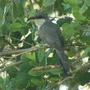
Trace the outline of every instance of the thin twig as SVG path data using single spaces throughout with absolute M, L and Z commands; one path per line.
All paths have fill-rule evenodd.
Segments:
M 0 56 L 10 55 L 15 54 L 17 54 L 29 52 L 37 50 L 38 48 L 34 46 L 34 47 L 29 48 L 25 49 L 21 49 L 17 50 L 9 51 L 8 50 L 0 52 Z

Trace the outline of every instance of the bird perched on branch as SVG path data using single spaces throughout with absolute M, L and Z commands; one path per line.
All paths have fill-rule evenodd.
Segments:
M 60 64 L 61 64 L 63 68 L 65 73 L 68 75 L 70 74 L 70 66 L 68 62 L 68 58 L 64 52 L 64 46 L 62 44 L 62 35 L 59 35 L 59 31 L 60 31 L 57 25 L 53 23 L 52 22 L 48 17 L 47 15 L 46 15 L 42 12 L 37 12 L 39 13 L 35 13 L 37 14 L 33 16 L 28 19 L 29 20 L 34 20 L 36 25 L 38 26 L 38 33 L 40 38 L 51 47 L 55 49 L 57 54 L 59 58 Z

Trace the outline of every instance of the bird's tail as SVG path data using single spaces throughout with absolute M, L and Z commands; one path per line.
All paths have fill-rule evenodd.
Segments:
M 67 60 L 68 60 L 68 57 L 65 55 L 64 50 L 56 50 L 56 52 L 59 58 L 60 63 L 63 67 L 65 73 L 68 75 L 70 74 L 70 66 Z

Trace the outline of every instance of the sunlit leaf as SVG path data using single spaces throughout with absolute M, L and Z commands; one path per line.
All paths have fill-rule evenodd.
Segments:
M 17 31 L 23 27 L 24 26 L 20 23 L 13 23 L 10 25 L 10 29 L 13 31 Z

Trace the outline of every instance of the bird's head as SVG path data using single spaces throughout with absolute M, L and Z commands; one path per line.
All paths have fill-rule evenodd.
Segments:
M 47 19 L 48 21 L 48 17 L 46 13 L 39 11 L 38 11 L 35 13 L 36 14 L 28 18 L 28 21 L 34 21 L 37 26 L 40 27 Z

